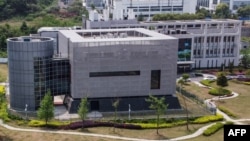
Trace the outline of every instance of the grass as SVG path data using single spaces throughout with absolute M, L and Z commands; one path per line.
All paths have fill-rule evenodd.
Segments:
M 233 81 L 228 81 L 228 86 L 223 88 L 230 90 L 239 94 L 239 96 L 234 98 L 225 100 L 221 100 L 216 102 L 217 106 L 222 106 L 229 110 L 239 118 L 250 118 L 250 111 L 245 109 L 245 107 L 250 107 L 250 102 L 249 104 L 250 98 L 250 97 L 249 93 L 250 89 L 249 85 L 240 84 Z M 190 82 L 190 85 L 183 86 L 185 87 L 183 88 L 203 99 L 206 99 L 215 97 L 209 94 L 208 93 L 209 89 L 200 87 L 195 84 L 191 84 Z M 215 82 L 211 83 L 212 88 L 213 87 L 217 87 Z
M 6 81 L 8 74 L 8 68 L 7 64 L 0 64 L 0 82 L 2 82 Z
M 223 141 L 224 140 L 223 135 L 224 130 L 222 130 L 224 129 L 220 130 L 214 134 L 210 136 L 205 136 L 201 135 L 197 137 L 189 139 L 183 140 L 184 141 Z
M 93 128 L 83 129 L 77 130 L 80 132 L 87 133 L 106 134 L 115 136 L 128 137 L 146 139 L 156 139 L 154 140 L 163 139 L 168 139 L 177 137 L 187 135 L 195 131 L 199 128 L 203 126 L 202 124 L 198 124 L 196 125 L 190 125 L 190 127 L 191 131 L 186 131 L 186 126 L 182 126 L 171 128 L 159 129 L 159 135 L 156 134 L 156 129 L 138 130 L 116 129 L 114 132 L 112 126 L 111 128 L 103 127 Z M 1 137 L 8 141 L 35 141 L 33 140 L 40 141 L 48 140 L 53 141 L 84 141 L 116 141 L 115 139 L 103 138 L 92 137 L 88 136 L 72 135 L 62 134 L 46 133 L 26 132 L 14 131 L 6 129 L 2 127 L 0 127 L 0 139 L 2 138 Z M 66 132 L 70 132 L 72 131 L 68 131 Z

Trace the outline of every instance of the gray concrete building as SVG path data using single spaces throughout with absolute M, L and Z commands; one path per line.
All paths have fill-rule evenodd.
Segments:
M 8 52 L 10 67 L 10 84 L 11 108 L 16 109 L 24 109 L 27 103 L 30 111 L 34 111 L 39 107 L 39 103 L 46 91 L 50 89 L 53 96 L 61 95 L 65 95 L 64 103 L 67 107 L 70 113 L 76 112 L 82 97 L 88 97 L 90 111 L 108 112 L 113 110 L 112 102 L 118 98 L 120 102 L 118 109 L 120 111 L 128 111 L 128 105 L 131 105 L 131 110 L 136 111 L 148 110 L 149 104 L 144 100 L 151 94 L 158 97 L 165 97 L 167 103 L 169 104 L 168 109 L 181 109 L 180 104 L 175 96 L 177 71 L 177 59 L 178 39 L 173 37 L 161 34 L 156 32 L 141 28 L 135 28 L 133 29 L 113 29 L 79 30 L 59 30 L 57 37 L 57 51 L 54 51 L 54 43 L 52 38 L 23 37 L 8 39 Z M 29 65 L 29 72 L 26 71 L 25 62 Z M 15 73 L 21 68 L 24 72 Z M 26 54 L 23 56 L 22 51 L 18 50 L 24 50 Z
M 117 108 L 121 111 L 127 111 L 129 103 L 134 110 L 148 110 L 148 105 L 145 101 L 149 94 L 160 96 L 165 96 L 169 104 L 170 102 L 169 108 L 178 108 L 177 98 L 173 97 L 175 90 L 177 53 L 178 39 L 168 36 L 144 29 L 104 29 L 102 30 L 65 30 L 59 31 L 58 38 L 59 36 L 59 52 L 62 57 L 69 58 L 71 69 L 71 96 L 64 102 L 71 101 L 67 103 L 70 111 L 75 111 L 80 100 L 79 99 L 84 97 L 88 97 L 90 102 L 90 109 L 100 111 L 113 111 L 112 102 L 116 99 L 120 99 L 120 106 Z
M 114 24 L 105 23 L 106 21 L 97 22 L 87 21 L 85 27 L 91 29 L 101 29 L 132 28 L 139 28 L 137 27 L 148 29 L 164 34 L 178 38 L 184 42 L 183 45 L 178 47 L 178 70 L 183 72 L 188 69 L 185 68 L 193 69 L 216 68 L 220 67 L 222 64 L 227 67 L 230 61 L 234 66 L 238 66 L 239 60 L 239 51 L 241 48 L 241 33 L 242 21 L 238 20 L 228 19 L 205 19 L 203 20 L 188 20 L 166 21 L 160 21 L 140 22 L 132 24 L 128 24 L 119 22 L 113 22 Z M 190 57 L 183 57 L 183 55 L 188 56 Z
M 46 73 L 44 69 L 47 61 L 53 56 L 53 38 L 37 37 L 19 37 L 17 38 L 9 38 L 7 41 L 8 56 L 9 78 L 10 102 L 10 108 L 17 110 L 24 110 L 27 103 L 28 107 L 28 111 L 33 111 L 39 107 L 41 99 L 45 93 L 46 86 L 45 83 L 45 78 Z

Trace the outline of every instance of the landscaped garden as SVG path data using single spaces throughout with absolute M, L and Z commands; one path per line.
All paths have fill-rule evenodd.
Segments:
M 215 140 L 220 140 L 223 138 L 221 129 L 224 125 L 220 123 L 223 119 L 223 117 L 219 115 L 208 115 L 207 111 L 203 111 L 203 116 L 196 116 L 199 114 L 198 109 L 201 111 L 204 110 L 200 105 L 193 101 L 187 98 L 183 99 L 183 95 L 177 94 L 181 104 L 185 109 L 187 106 L 189 113 L 189 130 L 187 130 L 185 115 L 185 112 L 180 116 L 183 118 L 173 118 L 169 115 L 163 116 L 165 118 L 161 118 L 159 128 L 159 134 L 156 134 L 157 125 L 153 115 L 149 116 L 154 118 L 139 119 L 125 120 L 126 119 L 120 120 L 118 116 L 116 120 L 85 120 L 83 125 L 80 119 L 74 119 L 74 121 L 60 121 L 53 119 L 49 121 L 47 127 L 44 121 L 33 118 L 27 121 L 26 120 L 12 115 L 8 115 L 8 119 L 6 122 L 11 125 L 20 128 L 29 128 L 50 130 L 67 131 L 71 132 L 74 131 L 79 132 L 101 134 L 105 134 L 124 137 L 142 138 L 149 139 L 168 139 L 186 135 L 191 134 L 201 127 L 214 122 L 218 122 L 213 126 L 207 130 L 200 136 L 196 138 L 190 140 L 195 141 L 212 139 Z M 250 89 L 249 85 L 244 84 L 236 80 L 228 80 L 228 86 L 223 87 L 223 89 L 239 93 L 238 97 L 232 99 L 222 100 L 217 101 L 218 108 L 232 117 L 239 118 L 249 118 L 250 112 L 245 111 L 245 107 L 250 106 L 248 102 L 250 100 L 250 96 L 248 93 Z M 200 87 L 192 82 L 186 82 L 186 84 L 181 88 L 195 95 L 200 98 L 205 100 L 211 98 L 216 96 L 209 94 L 209 92 L 212 89 Z M 39 133 L 34 133 L 38 136 L 43 136 L 51 139 L 49 140 L 57 140 L 61 136 L 65 140 L 77 139 L 78 140 L 100 140 L 100 138 L 90 137 L 84 137 L 69 135 L 63 135 Z M 5 139 L 22 140 L 17 136 L 15 135 L 16 131 L 10 131 L 1 127 L 0 131 L 5 130 L 5 131 L 0 133 L 0 137 Z M 33 140 L 37 137 L 21 131 L 19 135 L 27 139 Z M 209 82 L 209 86 L 216 88 L 217 86 L 216 82 Z M 102 138 L 101 140 L 113 140 L 111 139 L 106 139 Z M 187 104 L 185 108 L 184 100 Z M 6 134 L 7 130 L 9 134 Z M 11 134 L 14 136 L 9 136 Z

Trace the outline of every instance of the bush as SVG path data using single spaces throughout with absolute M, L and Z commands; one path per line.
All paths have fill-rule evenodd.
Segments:
M 200 83 L 206 86 L 210 86 L 212 82 L 215 82 L 212 80 L 201 80 Z
M 171 123 L 163 123 L 159 124 L 159 128 L 168 128 L 178 126 L 187 124 L 186 123 L 186 121 L 182 120 L 184 121 L 179 121 Z M 156 129 L 157 128 L 157 124 L 155 123 L 135 123 L 135 125 L 139 125 L 143 128 L 141 129 Z
M 5 87 L 4 86 L 0 86 L 0 96 L 4 95 L 5 93 Z
M 224 119 L 222 115 L 218 114 L 214 115 L 212 115 L 200 117 L 195 119 L 192 121 L 190 122 L 196 124 L 201 124 L 217 121 L 222 121 Z
M 219 106 L 218 109 L 225 113 L 229 116 L 234 118 L 238 117 L 237 116 L 228 110 L 223 107 Z
M 209 92 L 209 94 L 217 96 L 220 96 L 229 95 L 233 93 L 229 90 L 221 88 L 212 88 Z
M 82 121 L 74 122 L 64 126 L 61 126 L 62 129 L 66 130 L 70 129 L 73 130 L 78 129 L 84 127 L 84 128 L 97 127 L 113 127 L 117 128 L 134 129 L 141 129 L 143 128 L 139 125 L 128 124 L 124 123 L 120 123 L 106 122 L 93 121 L 89 120 L 85 120 L 83 124 Z
M 0 104 L 0 119 L 1 119 L 5 122 L 11 121 L 10 120 L 8 116 L 7 107 L 7 103 L 5 102 L 1 103 Z
M 224 127 L 224 125 L 231 125 L 234 123 L 232 122 L 226 122 L 225 124 L 221 123 L 217 123 L 206 129 L 203 133 L 204 136 L 209 136 L 215 133 Z
M 215 133 L 222 128 L 223 128 L 224 124 L 222 123 L 217 123 L 213 125 L 206 129 L 203 133 L 204 136 L 209 136 Z
M 52 121 L 48 122 L 47 127 L 45 121 L 35 120 L 31 120 L 28 124 L 28 126 L 35 127 L 43 127 L 56 128 L 60 128 L 61 127 L 69 124 L 70 123 L 66 122 Z

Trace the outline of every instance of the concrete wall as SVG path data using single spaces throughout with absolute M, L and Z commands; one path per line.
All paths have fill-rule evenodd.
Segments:
M 130 42 L 120 42 L 110 43 L 105 43 L 111 45 L 95 46 L 88 47 L 75 43 L 71 43 L 70 53 L 72 56 L 70 57 L 71 71 L 71 94 L 73 98 L 80 98 L 87 96 L 90 98 L 116 97 L 131 96 L 145 96 L 151 93 L 155 95 L 160 95 L 164 94 L 171 95 L 175 93 L 175 88 L 177 61 L 177 39 L 170 40 L 165 40 L 145 41 L 143 40 L 136 43 L 132 41 Z M 99 72 L 122 71 L 133 71 L 135 70 L 139 70 L 141 75 L 135 76 L 125 76 L 103 77 L 89 77 L 89 72 Z M 161 84 L 160 89 L 150 90 L 151 70 L 161 70 Z M 147 43 L 151 43 L 148 46 Z

